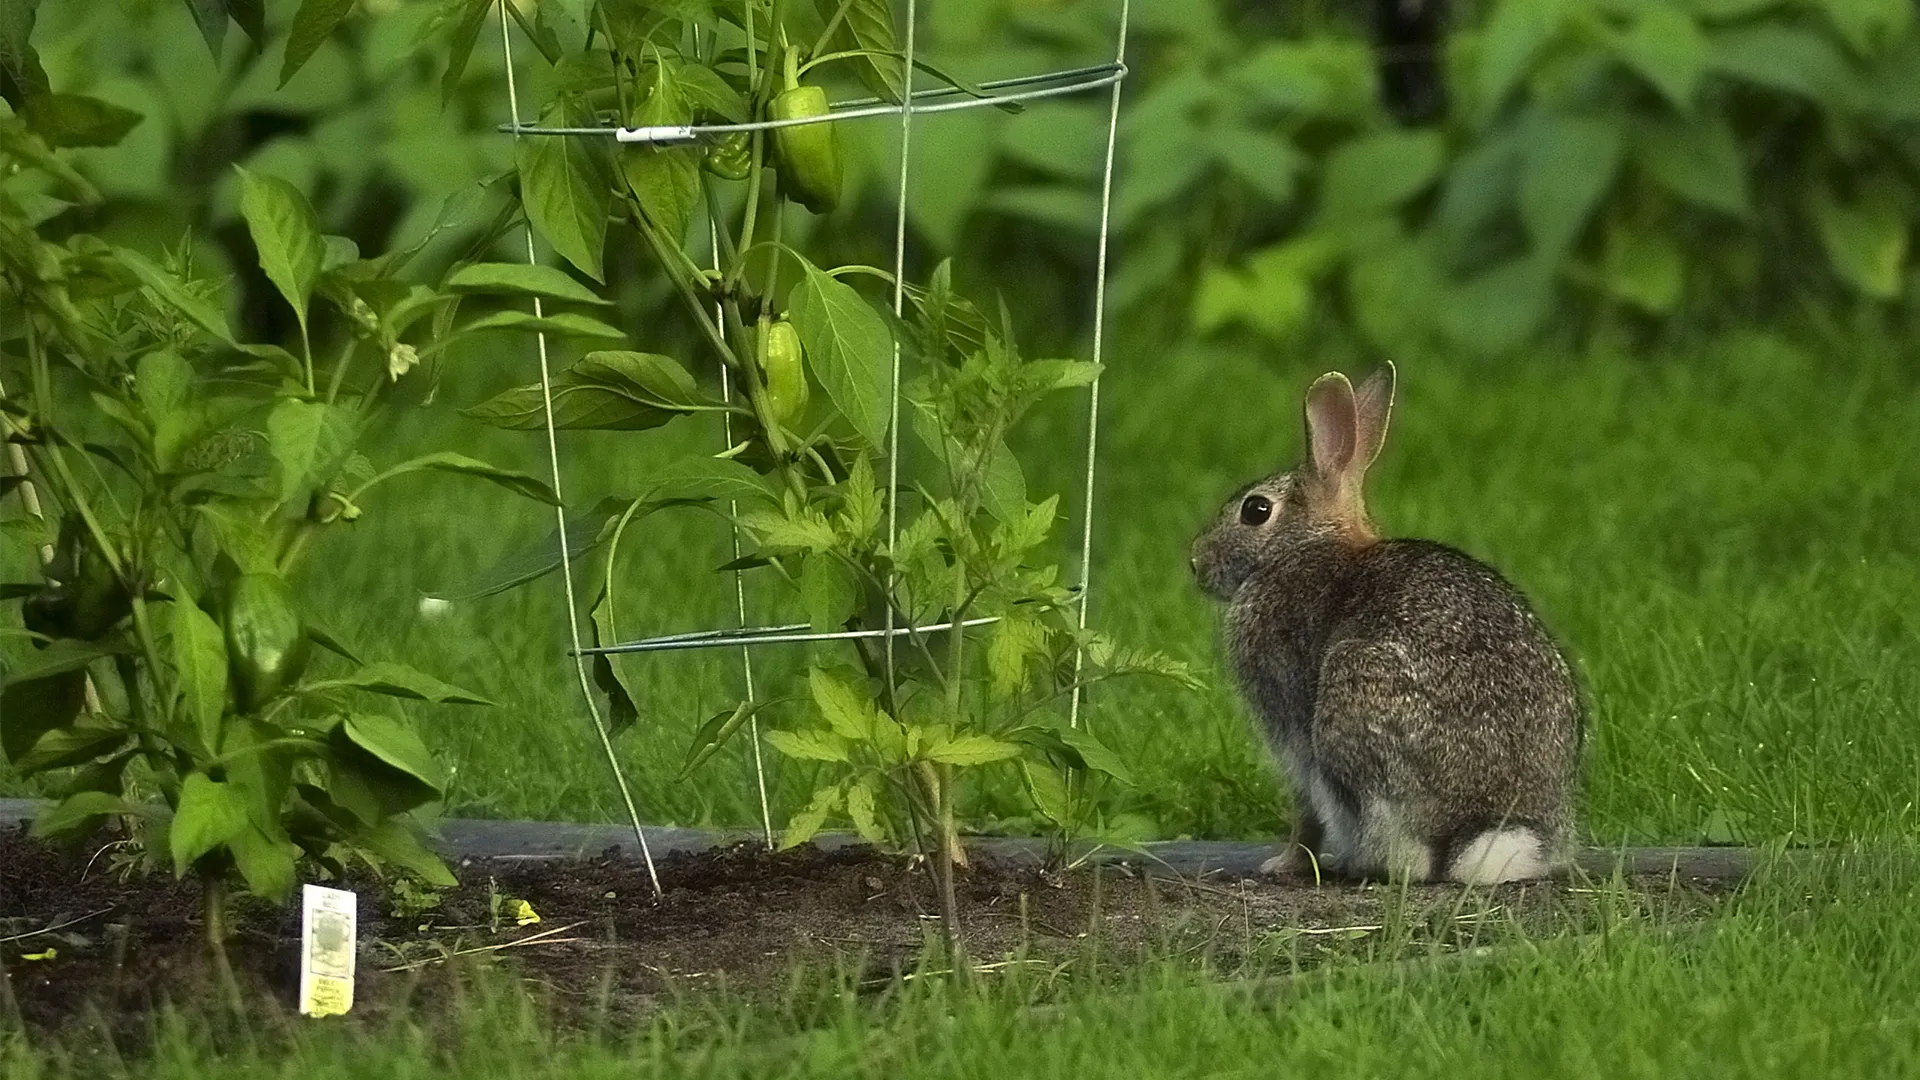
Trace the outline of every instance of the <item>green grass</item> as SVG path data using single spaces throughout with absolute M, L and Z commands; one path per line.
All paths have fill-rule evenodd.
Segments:
M 1693 841 L 1707 835 L 1821 840 L 1912 835 L 1920 783 L 1920 461 L 1915 373 L 1883 343 L 1805 351 L 1755 334 L 1649 358 L 1547 356 L 1508 366 L 1405 365 L 1393 432 L 1369 487 L 1376 516 L 1390 533 L 1445 539 L 1495 563 L 1527 589 L 1578 660 L 1592 703 L 1596 729 L 1588 764 L 1587 828 L 1598 841 Z M 1213 613 L 1187 578 L 1187 541 L 1238 482 L 1290 462 L 1300 443 L 1297 396 L 1309 377 L 1338 360 L 1198 348 L 1154 357 L 1120 355 L 1106 385 L 1092 611 L 1100 627 L 1199 663 L 1212 685 L 1198 695 L 1142 683 L 1108 690 L 1094 704 L 1094 723 L 1132 764 L 1140 784 L 1121 800 L 1157 821 L 1163 836 L 1263 837 L 1282 827 L 1284 811 L 1264 755 L 1214 658 Z M 420 708 L 417 717 L 454 774 L 449 811 L 474 815 L 613 820 L 619 804 L 584 715 L 569 661 L 558 578 L 428 619 L 415 609 L 419 591 L 452 586 L 551 528 L 548 513 L 481 484 L 402 479 L 371 500 L 365 520 L 323 543 L 303 582 L 315 608 L 368 655 L 401 659 L 494 696 L 501 709 Z M 759 818 L 746 746 L 731 747 L 689 783 L 673 779 L 697 724 L 739 698 L 738 654 L 696 651 L 643 659 L 642 721 L 618 745 L 646 817 L 659 823 L 744 825 Z M 624 634 L 731 625 L 727 536 L 710 516 L 660 516 L 630 536 L 620 570 Z M 720 433 L 691 424 L 640 435 L 590 433 L 565 438 L 567 495 L 576 506 L 627 489 L 673 452 L 717 447 Z M 451 447 L 545 471 L 538 436 L 491 432 L 438 408 L 406 417 L 373 452 L 382 461 L 420 447 Z M 1025 436 L 1031 486 L 1077 506 L 1082 422 L 1076 405 L 1037 415 Z M 529 357 L 509 352 L 445 394 L 460 403 L 528 375 Z M 806 797 L 808 774 L 769 755 L 776 824 Z M 776 685 L 808 660 L 798 647 L 757 652 L 762 687 Z M 977 825 L 1019 814 L 1012 793 L 989 789 L 973 802 Z M 750 585 L 755 619 L 783 616 L 776 588 Z
M 361 1028 L 303 1022 L 212 1042 L 194 1021 L 163 1021 L 156 1051 L 128 1067 L 93 1039 L 53 1053 L 0 1042 L 0 1072 L 26 1080 L 134 1073 L 164 1078 L 263 1076 L 368 1080 L 419 1076 L 566 1077 L 1271 1077 L 1408 1077 L 1901 1076 L 1920 1072 L 1920 965 L 1910 963 L 1920 939 L 1912 860 L 1855 857 L 1849 864 L 1764 878 L 1709 927 L 1694 935 L 1661 934 L 1659 924 L 1625 916 L 1600 936 L 1557 939 L 1503 951 L 1477 964 L 1353 965 L 1266 991 L 1214 984 L 1192 970 L 1159 965 L 1082 982 L 989 977 L 969 988 L 927 979 L 897 986 L 878 1002 L 836 997 L 832 980 L 807 985 L 782 1002 L 754 1007 L 717 997 L 680 1002 L 630 1030 L 556 1036 L 525 997 L 491 980 L 474 985 L 460 1009 Z
M 1676 940 L 1630 918 L 1603 939 L 1550 939 L 1481 965 L 1405 971 L 1346 964 L 1277 998 L 1247 994 L 1170 964 L 1047 985 L 999 979 L 968 989 L 918 981 L 875 1004 L 836 1000 L 831 981 L 802 981 L 783 1004 L 688 999 L 631 1031 L 557 1036 L 517 991 L 483 982 L 462 1006 L 368 1031 L 321 1025 L 215 1044 L 195 1021 L 174 1021 L 140 1069 L 162 1076 L 821 1076 L 1718 1075 L 1898 1075 L 1920 1071 L 1920 966 L 1913 847 L 1920 778 L 1920 474 L 1915 370 L 1884 346 L 1799 352 L 1757 335 L 1655 357 L 1544 357 L 1513 367 L 1405 365 L 1395 430 L 1371 486 L 1376 515 L 1390 532 L 1449 540 L 1499 565 L 1528 590 L 1579 661 L 1595 711 L 1587 804 L 1588 831 L 1599 841 L 1694 841 L 1704 836 L 1861 841 L 1907 854 L 1811 876 L 1783 872 L 1750 888 L 1701 936 Z M 1334 360 L 1195 349 L 1164 357 L 1120 357 L 1107 384 L 1094 593 L 1096 621 L 1117 634 L 1194 660 L 1213 676 L 1199 695 L 1139 684 L 1100 697 L 1093 721 L 1139 774 L 1127 801 L 1172 834 L 1266 837 L 1284 820 L 1267 763 L 1214 659 L 1212 612 L 1186 579 L 1184 546 L 1224 493 L 1297 452 L 1299 388 Z M 610 820 L 618 806 L 579 707 L 556 580 L 425 619 L 416 593 L 453 584 L 549 528 L 544 512 L 483 487 L 422 482 L 375 499 L 364 522 L 327 540 L 302 588 L 367 655 L 394 657 L 492 694 L 502 709 L 421 708 L 415 715 L 454 771 L 452 812 Z M 672 780 L 694 726 L 740 692 L 735 656 L 691 652 L 651 659 L 640 724 L 619 743 L 645 814 L 658 822 L 746 824 L 758 817 L 745 747 L 732 747 L 690 784 Z M 725 535 L 711 519 L 690 515 L 652 523 L 620 567 L 636 635 L 729 623 Z M 628 488 L 671 452 L 715 444 L 717 432 L 691 427 L 648 435 L 568 438 L 568 496 L 578 504 Z M 440 410 L 398 424 L 377 457 L 439 445 L 540 469 L 539 439 L 479 430 Z M 1038 417 L 1027 438 L 1033 488 L 1076 492 L 1079 420 L 1064 408 Z M 103 1069 L 102 1054 L 0 1043 L 0 1073 L 47 1080 Z M 770 755 L 777 821 L 804 796 L 807 776 Z M 797 670 L 804 651 L 757 653 L 763 680 Z M 983 824 L 1019 809 L 991 790 L 974 803 Z M 773 597 L 757 591 L 755 618 L 780 615 Z M 486 392 L 476 385 L 449 388 L 463 402 Z
M 1648 359 L 1544 357 L 1507 367 L 1405 366 L 1394 430 L 1370 485 L 1375 514 L 1390 533 L 1445 539 L 1495 563 L 1527 589 L 1578 660 L 1594 707 L 1587 818 L 1597 840 L 1692 841 L 1707 834 L 1824 839 L 1911 834 L 1920 783 L 1920 531 L 1920 401 L 1911 367 L 1869 349 L 1801 351 L 1756 335 Z M 1140 775 L 1128 802 L 1157 820 L 1164 835 L 1264 837 L 1284 821 L 1267 762 L 1214 657 L 1213 613 L 1187 578 L 1184 547 L 1224 495 L 1241 481 L 1290 461 L 1300 443 L 1297 394 L 1329 360 L 1196 349 L 1166 356 L 1119 358 L 1106 385 L 1093 615 L 1103 628 L 1200 663 L 1213 686 L 1197 695 L 1139 683 L 1103 695 L 1094 720 Z M 557 578 L 426 621 L 414 609 L 415 590 L 448 586 L 549 528 L 543 511 L 475 486 L 423 483 L 388 495 L 316 562 L 307 587 L 369 654 L 392 654 L 495 695 L 503 709 L 420 711 L 430 740 L 455 768 L 454 812 L 610 820 L 618 807 L 585 720 L 568 663 Z M 649 658 L 640 724 L 619 745 L 645 814 L 657 822 L 747 824 L 758 818 L 746 748 L 730 749 L 689 784 L 673 780 L 695 725 L 740 693 L 737 655 L 707 652 Z M 620 580 L 631 634 L 731 624 L 731 592 L 713 568 L 730 557 L 718 522 L 688 515 L 658 519 L 630 541 Z M 719 433 L 691 427 L 646 435 L 568 438 L 568 497 L 577 503 L 627 488 L 675 449 L 716 445 Z M 1077 500 L 1081 419 L 1065 407 L 1037 417 L 1026 438 L 1033 486 Z M 444 414 L 423 414 L 395 440 L 454 446 L 542 468 L 539 438 L 481 431 Z M 806 796 L 806 775 L 770 757 L 776 822 Z M 763 687 L 806 661 L 802 649 L 756 653 Z M 979 822 L 1019 813 L 1014 800 L 989 791 L 975 805 Z M 776 615 L 770 588 L 755 590 L 756 617 Z

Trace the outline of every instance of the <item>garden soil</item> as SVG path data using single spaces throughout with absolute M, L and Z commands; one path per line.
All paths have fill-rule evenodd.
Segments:
M 797 972 L 812 968 L 847 993 L 877 992 L 951 967 L 942 957 L 938 895 L 926 864 L 864 849 L 770 853 L 754 844 L 669 856 L 658 865 L 664 895 L 656 900 L 644 865 L 612 854 L 594 859 L 468 859 L 455 866 L 461 885 L 434 896 L 389 889 L 372 877 L 343 883 L 360 893 L 355 1021 L 443 1010 L 482 967 L 523 984 L 561 1027 L 632 1023 L 668 1001 L 716 991 L 748 997 L 791 994 Z M 1580 879 L 1487 889 L 1176 877 L 1122 864 L 1055 872 L 978 860 L 957 878 L 964 952 L 977 972 L 1004 974 L 1017 967 L 1040 978 L 1167 957 L 1224 976 L 1301 972 L 1340 956 L 1389 961 L 1596 927 L 1598 920 L 1640 916 L 1660 927 L 1707 917 L 1735 886 L 1727 882 L 1651 875 L 1628 879 L 1624 895 Z M 97 1034 L 122 1047 L 143 1042 L 163 1007 L 205 1009 L 222 998 L 200 925 L 198 887 L 163 874 L 139 874 L 107 837 L 75 850 L 55 850 L 9 828 L 0 833 L 0 1025 L 13 1020 L 44 1034 Z M 292 1010 L 298 979 L 298 908 L 236 899 L 228 954 L 245 998 L 282 1017 Z

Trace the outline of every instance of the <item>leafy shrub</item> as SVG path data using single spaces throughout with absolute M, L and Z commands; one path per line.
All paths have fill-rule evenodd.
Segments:
M 1684 311 L 1704 316 L 1779 302 L 1793 292 L 1893 302 L 1906 296 L 1911 266 L 1909 238 L 1916 193 L 1912 143 L 1920 113 L 1920 45 L 1912 5 L 1894 0 L 1691 0 L 1687 2 L 1498 0 L 1482 25 L 1456 34 L 1449 70 L 1458 105 L 1443 126 L 1402 130 L 1371 107 L 1361 46 L 1334 47 L 1329 40 L 1267 45 L 1255 59 L 1267 94 L 1289 102 L 1301 193 L 1286 237 L 1205 274 L 1195 298 L 1195 322 L 1204 329 L 1234 323 L 1277 338 L 1299 331 L 1332 288 L 1358 326 L 1379 345 L 1394 348 L 1446 345 L 1488 352 L 1510 351 L 1569 314 L 1613 310 L 1660 318 Z M 1325 86 L 1357 88 L 1330 97 Z
M 1121 649 L 1078 627 L 1074 594 L 1041 555 L 1059 516 L 1057 497 L 1033 500 L 1007 438 L 1026 412 L 1049 393 L 1089 385 L 1099 373 L 1091 362 L 1023 357 L 1004 309 L 994 316 L 957 292 L 945 262 L 920 286 L 868 265 L 819 266 L 783 241 L 787 223 L 835 211 L 847 185 L 840 127 L 813 123 L 696 145 L 618 145 L 611 138 L 523 136 L 516 151 L 525 218 L 583 276 L 607 280 L 607 250 L 638 245 L 672 284 L 708 363 L 694 366 L 664 352 L 592 351 L 555 376 L 553 411 L 559 428 L 645 430 L 696 414 L 729 416 L 736 444 L 717 457 L 681 459 L 650 478 L 632 496 L 604 503 L 588 536 L 599 562 L 592 628 L 602 643 L 622 638 L 617 552 L 653 512 L 692 505 L 723 515 L 756 545 L 726 568 L 793 592 L 817 631 L 911 629 L 896 639 L 866 637 L 820 651 L 799 685 L 713 717 L 688 751 L 689 772 L 732 735 L 765 719 L 778 724 L 767 740 L 789 758 L 828 766 L 810 803 L 787 823 L 784 844 L 802 843 L 837 816 L 875 842 L 917 841 L 945 865 L 964 857 L 957 840 L 958 771 L 1002 763 L 1017 768 L 1040 814 L 1062 827 L 1104 828 L 1087 786 L 1125 772 L 1094 736 L 1052 711 L 1093 682 L 1131 672 L 1190 679 L 1181 667 L 1147 651 Z M 814 6 L 744 0 L 697 11 L 607 4 L 597 10 L 593 35 L 558 22 L 545 7 L 514 15 L 547 60 L 536 107 L 543 123 L 563 127 L 612 122 L 637 127 L 825 116 L 824 76 L 898 101 L 906 82 L 890 7 L 881 0 L 822 0 Z M 512 388 L 468 410 L 471 416 L 514 430 L 542 427 L 546 390 L 537 384 Z M 601 654 L 594 664 L 617 727 L 633 721 L 639 660 Z M 891 390 L 896 355 L 906 371 L 899 420 L 919 444 L 887 464 L 897 440 Z M 899 288 L 912 310 L 897 319 L 854 287 L 862 280 Z M 733 396 L 714 395 L 693 373 L 714 365 L 730 374 Z M 711 229 L 713 269 L 694 261 Z M 455 67 L 470 40 L 454 25 Z M 528 580 L 518 568 L 500 586 Z
M 255 894 L 279 900 L 291 891 L 304 858 L 337 875 L 352 858 L 450 884 L 446 869 L 416 838 L 403 815 L 440 797 L 440 771 L 403 718 L 368 706 L 381 697 L 486 705 L 482 697 L 395 663 L 363 663 L 296 600 L 286 581 L 308 559 L 316 532 L 360 517 L 370 491 L 408 473 L 477 477 L 551 504 L 558 500 L 541 480 L 444 451 L 378 469 L 354 447 L 364 433 L 468 331 L 452 325 L 463 293 L 537 290 L 547 282 L 536 268 L 472 269 L 434 286 L 403 280 L 412 251 L 364 259 L 349 241 L 320 233 L 311 204 L 287 182 L 240 171 L 240 203 L 260 265 L 299 325 L 299 353 L 238 338 L 224 313 L 223 287 L 177 257 L 159 261 L 85 233 L 49 240 L 100 196 L 50 145 L 111 140 L 98 123 L 113 112 L 86 98 L 28 91 L 21 118 L 0 119 L 0 267 L 7 333 L 0 345 L 0 429 L 10 463 L 0 489 L 20 501 L 0 526 L 44 553 L 45 580 L 0 585 L 0 598 L 20 601 L 21 629 L 0 629 L 0 752 L 17 775 L 54 774 L 61 797 L 35 821 L 41 836 L 81 835 L 112 815 L 133 819 L 148 857 L 206 882 L 209 936 L 220 939 L 225 882 L 234 871 Z M 337 654 L 342 662 L 308 671 L 313 645 Z

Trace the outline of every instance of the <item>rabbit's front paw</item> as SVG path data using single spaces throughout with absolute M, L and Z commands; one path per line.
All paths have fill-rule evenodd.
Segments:
M 1329 867 L 1304 845 L 1293 842 L 1281 853 L 1263 862 L 1260 867 L 1260 874 L 1270 876 L 1304 877 L 1317 880 L 1329 871 Z

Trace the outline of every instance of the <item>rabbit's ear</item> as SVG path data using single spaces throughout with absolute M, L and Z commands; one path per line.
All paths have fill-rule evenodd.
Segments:
M 1353 387 L 1345 376 L 1337 372 L 1330 372 L 1318 378 L 1307 391 L 1304 408 L 1306 428 L 1312 463 L 1317 474 L 1327 480 L 1337 479 L 1355 462 L 1359 424 Z
M 1384 444 L 1392 408 L 1396 383 L 1396 369 L 1390 360 L 1361 383 L 1354 394 L 1357 418 L 1356 463 L 1361 470 L 1369 467 L 1378 456 Z

